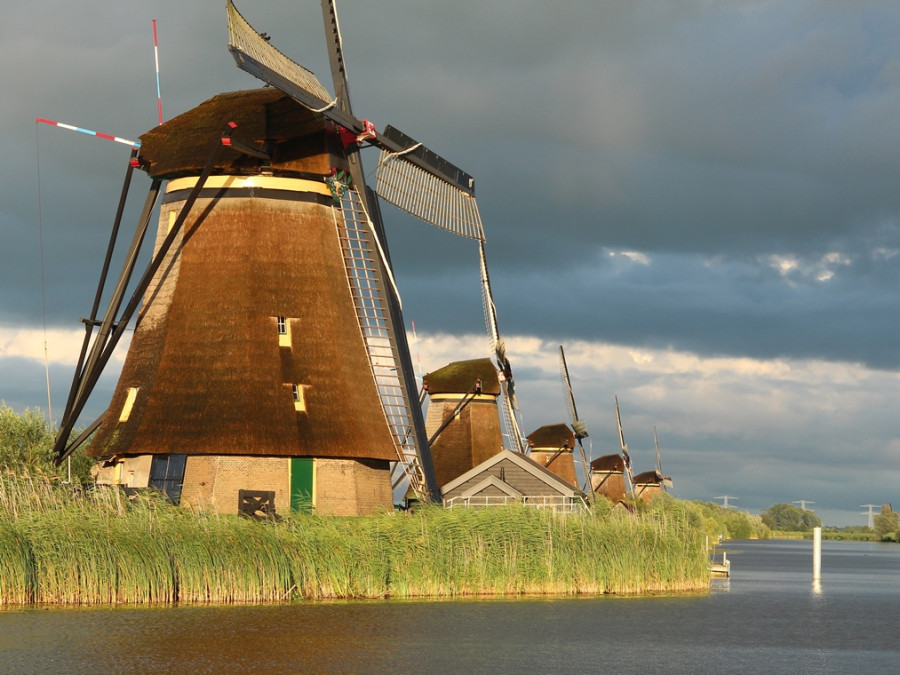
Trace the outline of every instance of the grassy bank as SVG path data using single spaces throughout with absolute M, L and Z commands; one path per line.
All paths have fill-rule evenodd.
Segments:
M 466 596 L 471 595 L 642 593 L 689 590 L 708 587 L 708 573 L 702 520 L 692 505 L 666 499 L 633 515 L 618 509 L 567 517 L 517 506 L 479 510 L 426 508 L 414 513 L 389 513 L 359 519 L 297 515 L 274 522 L 255 522 L 236 517 L 194 513 L 145 496 L 129 504 L 117 490 L 98 489 L 85 495 L 41 479 L 0 478 L 0 604 L 209 603 L 275 602 L 296 599 Z

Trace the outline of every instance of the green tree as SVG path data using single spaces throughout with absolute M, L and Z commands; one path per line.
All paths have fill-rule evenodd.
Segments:
M 883 539 L 888 535 L 897 532 L 900 528 L 900 514 L 893 511 L 890 504 L 884 504 L 880 514 L 874 516 L 874 531 L 879 539 Z
M 781 503 L 772 506 L 762 514 L 763 523 L 773 530 L 786 531 L 810 532 L 814 527 L 821 527 L 821 519 L 812 511 L 802 509 L 791 504 Z
M 13 409 L 0 402 L 0 470 L 18 472 L 38 472 L 47 475 L 56 475 L 65 478 L 69 472 L 67 463 L 57 468 L 52 461 L 52 451 L 54 443 L 54 436 L 44 415 L 38 409 L 27 409 L 21 414 L 16 413 Z M 72 478 L 73 482 L 88 482 L 92 480 L 90 471 L 95 462 L 84 455 L 84 445 L 71 455 Z

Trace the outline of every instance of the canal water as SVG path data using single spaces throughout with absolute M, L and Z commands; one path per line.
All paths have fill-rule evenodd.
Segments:
M 710 593 L 632 598 L 519 599 L 303 603 L 281 606 L 67 609 L 7 609 L 0 612 L 0 673 L 246 673 L 356 672 L 539 673 L 891 673 L 900 671 L 900 545 L 823 541 L 821 583 L 813 584 L 811 541 L 728 541 L 724 547 L 732 563 L 732 579 L 714 581 Z

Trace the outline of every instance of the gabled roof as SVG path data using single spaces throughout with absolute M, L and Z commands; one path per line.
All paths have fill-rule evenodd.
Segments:
M 440 488 L 443 495 L 448 493 L 495 465 L 505 460 L 511 461 L 543 482 L 561 493 L 566 495 L 581 494 L 581 490 L 539 464 L 526 455 L 505 449 Z
M 519 498 L 524 495 L 506 482 L 495 476 L 489 476 L 467 490 L 461 495 L 463 498 L 475 496 L 489 486 L 495 487 L 505 494 L 510 497 Z

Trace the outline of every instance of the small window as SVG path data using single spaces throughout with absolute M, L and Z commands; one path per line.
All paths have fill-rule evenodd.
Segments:
M 276 318 L 278 338 L 280 347 L 291 347 L 290 320 L 284 316 L 278 316 Z
M 295 410 L 302 412 L 306 412 L 304 385 L 292 384 L 292 390 Z
M 134 387 L 130 387 L 127 391 L 126 399 L 123 405 L 123 407 L 120 413 L 119 422 L 126 422 L 129 418 L 138 393 L 138 388 Z

